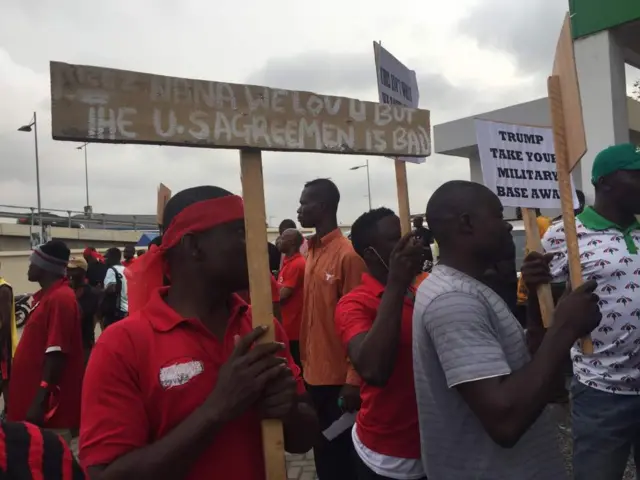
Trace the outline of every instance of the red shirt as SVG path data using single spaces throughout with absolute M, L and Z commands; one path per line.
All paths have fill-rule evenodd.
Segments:
M 196 319 L 185 319 L 167 305 L 163 298 L 169 288 L 159 290 L 142 310 L 111 326 L 99 338 L 90 358 L 83 392 L 82 417 L 80 436 L 80 457 L 84 467 L 109 464 L 119 457 L 157 441 L 168 433 L 204 403 L 216 385 L 218 371 L 234 350 L 234 335 L 247 335 L 252 329 L 251 311 L 249 306 L 237 296 L 232 297 L 232 309 L 224 339 L 220 341 Z M 189 470 L 185 480 L 213 479 L 260 480 L 265 479 L 260 418 L 256 410 L 251 410 L 224 426 Z M 299 393 L 304 391 L 299 370 L 287 349 L 285 356 L 298 381 Z M 286 336 L 278 322 L 273 321 L 277 340 L 287 344 Z
M 135 264 L 136 259 L 134 258 L 131 259 L 122 261 L 122 264 L 125 268 L 131 266 L 134 262 Z
M 43 427 L 71 429 L 79 427 L 81 393 L 84 370 L 84 356 L 80 312 L 74 291 L 69 287 L 66 279 L 61 279 L 46 290 L 40 290 L 33 297 L 34 306 L 26 323 L 14 357 L 12 366 L 8 408 L 8 421 L 24 421 L 42 380 L 45 357 L 47 353 L 61 351 L 65 356 L 65 363 L 59 385 L 58 406 L 52 418 Z
M 280 301 L 279 290 L 277 282 L 273 275 L 270 274 L 271 289 L 272 297 L 272 303 L 279 303 Z M 249 290 L 238 292 L 237 293 L 245 302 L 249 304 L 251 303 L 250 294 Z
M 281 302 L 281 313 L 284 328 L 289 340 L 299 340 L 304 297 L 304 288 L 305 260 L 301 253 L 297 253 L 290 257 L 285 257 L 279 276 L 278 282 L 280 288 L 285 287 L 292 289 L 292 293 L 285 302 Z
M 414 385 L 412 353 L 412 320 L 415 290 L 411 288 L 406 297 L 403 308 L 400 341 L 394 370 L 385 387 L 381 388 L 368 385 L 362 379 L 361 388 L 362 405 L 356 420 L 357 433 L 362 443 L 369 449 L 381 454 L 401 458 L 420 459 L 420 441 L 418 417 Z M 385 287 L 366 272 L 362 277 L 361 285 L 352 290 L 339 301 L 336 308 L 336 327 L 345 348 L 354 336 L 369 331 L 374 322 Z

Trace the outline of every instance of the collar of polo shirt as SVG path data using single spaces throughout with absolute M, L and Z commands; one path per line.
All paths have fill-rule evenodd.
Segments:
M 342 232 L 339 227 L 326 234 L 325 236 L 321 237 L 317 234 L 315 234 L 308 239 L 309 244 L 313 249 L 323 247 L 327 245 L 333 241 L 343 236 Z
M 640 230 L 640 224 L 637 220 L 625 229 L 598 214 L 592 207 L 585 207 L 584 211 L 577 216 L 577 217 L 586 228 L 597 231 L 601 231 L 609 229 L 613 229 L 618 231 L 622 234 L 629 253 L 634 254 L 638 254 L 638 248 L 635 243 L 631 233 L 636 230 Z

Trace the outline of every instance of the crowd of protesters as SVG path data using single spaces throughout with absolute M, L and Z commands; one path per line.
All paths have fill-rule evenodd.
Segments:
M 562 218 L 540 219 L 545 253 L 528 253 L 521 268 L 521 283 L 517 282 L 514 243 L 498 197 L 483 185 L 465 181 L 446 182 L 433 193 L 426 208 L 427 229 L 420 217 L 411 233 L 402 236 L 399 217 L 385 206 L 364 213 L 353 223 L 349 240 L 336 222 L 341 195 L 332 180 L 316 179 L 303 186 L 297 214 L 300 225 L 316 232 L 305 239 L 293 220 L 283 220 L 269 260 L 274 318 L 272 327 L 252 327 L 242 199 L 219 187 L 205 186 L 180 191 L 165 205 L 163 234 L 137 259 L 133 248 L 108 250 L 104 256 L 88 248 L 82 257 L 72 257 L 64 243 L 54 240 L 33 250 L 28 276 L 41 287 L 14 356 L 11 332 L 11 286 L 0 280 L 1 364 L 8 420 L 0 431 L 0 473 L 43 466 L 59 475 L 11 476 L 7 478 L 178 479 L 265 479 L 261 419 L 281 419 L 286 452 L 301 453 L 313 450 L 319 480 L 419 479 L 452 480 L 557 480 L 567 478 L 548 406 L 566 390 L 566 363 L 574 362 L 570 390 L 576 480 L 621 480 L 631 451 L 640 466 L 640 222 L 640 150 L 628 144 L 607 148 L 596 157 L 593 167 L 594 203 L 580 206 L 576 219 L 584 284 L 576 288 L 567 285 L 568 259 Z M 559 293 L 551 327 L 543 329 L 536 288 L 550 282 Z M 80 431 L 80 468 L 65 444 Z M 592 335 L 594 353 L 582 352 L 578 339 Z M 524 328 L 515 316 L 518 302 L 525 310 Z M 274 341 L 260 341 L 268 328 L 274 328 Z M 105 331 L 94 340 L 95 318 Z M 430 244 L 437 241 L 439 257 L 434 260 Z

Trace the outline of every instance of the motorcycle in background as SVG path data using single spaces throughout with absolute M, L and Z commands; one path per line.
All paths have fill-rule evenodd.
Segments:
M 32 307 L 32 300 L 33 298 L 31 294 L 24 294 L 22 295 L 17 295 L 14 300 L 15 302 L 15 308 L 16 328 L 23 328 L 31 311 Z

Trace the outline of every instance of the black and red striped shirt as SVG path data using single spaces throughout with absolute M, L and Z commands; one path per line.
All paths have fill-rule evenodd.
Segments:
M 84 480 L 88 478 L 74 457 L 72 451 L 63 439 L 55 433 L 41 429 L 31 424 L 19 422 L 1 422 L 0 427 L 0 479 L 13 480 Z

